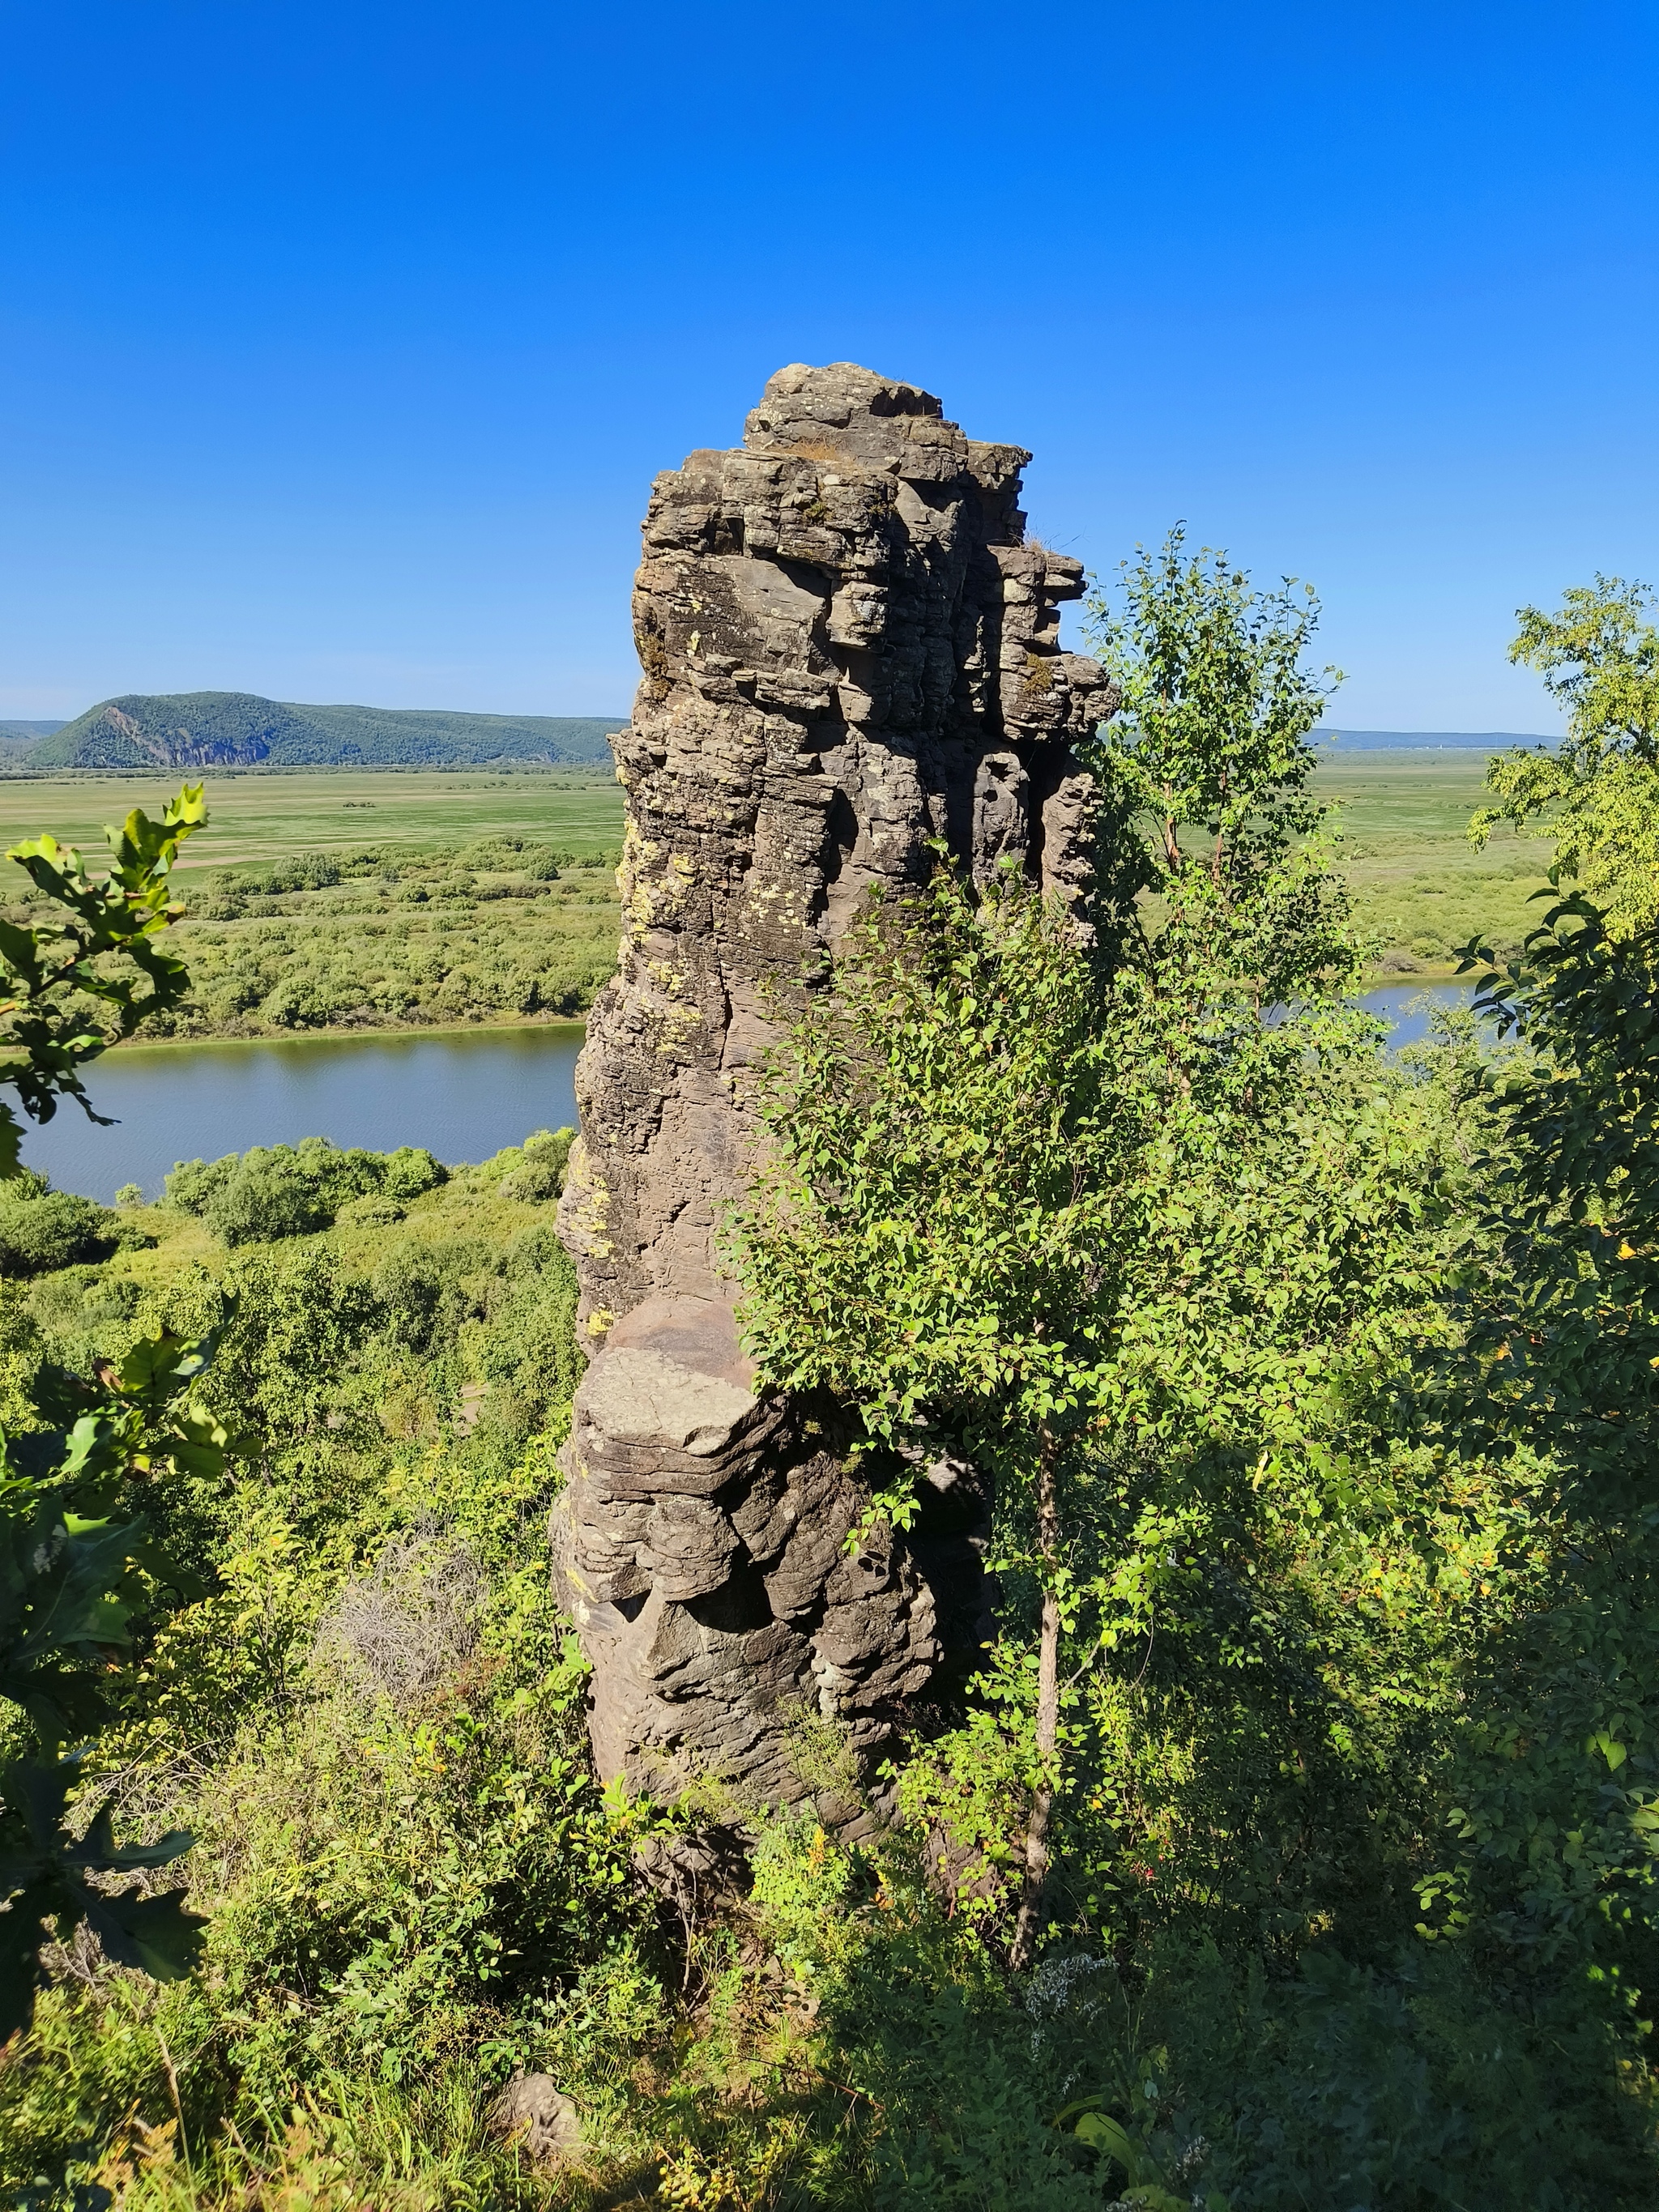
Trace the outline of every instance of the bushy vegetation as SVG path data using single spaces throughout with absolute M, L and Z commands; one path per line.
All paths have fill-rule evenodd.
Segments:
M 203 1217 L 228 1245 L 273 1240 L 328 1227 L 345 1212 L 357 1220 L 388 1222 L 403 1218 L 405 1204 L 447 1180 L 447 1170 L 428 1151 L 405 1146 L 387 1156 L 360 1148 L 339 1149 L 323 1139 L 311 1139 L 295 1146 L 260 1147 L 210 1163 L 199 1160 L 178 1164 L 165 1179 L 165 1203 L 181 1212 Z
M 278 1035 L 320 1030 L 422 1026 L 570 1018 L 584 1012 L 614 968 L 619 923 L 614 852 L 583 854 L 506 833 L 426 849 L 379 847 L 302 853 L 270 865 L 208 872 L 198 878 L 176 940 L 191 975 L 188 994 L 148 1022 L 146 1035 L 173 1037 Z
M 191 1901 L 209 1913 L 204 1961 L 194 1979 L 159 1988 L 113 1972 L 90 1946 L 64 1955 L 27 2056 L 7 2075 L 6 2170 L 17 2182 L 51 2171 L 94 2130 L 106 2164 L 137 2154 L 130 2106 L 161 2125 L 169 2077 L 181 2084 L 183 2148 L 220 2141 L 227 2117 L 256 2137 L 311 2083 L 399 2084 L 440 2063 L 502 2070 L 535 2040 L 558 1990 L 584 1966 L 625 1973 L 640 1908 L 624 1879 L 630 1830 L 586 1778 L 580 1666 L 550 1602 L 542 1528 L 562 1413 L 574 1381 L 574 1279 L 549 1223 L 556 1167 L 537 1197 L 508 1194 L 564 1150 L 568 1137 L 510 1151 L 437 1183 L 416 1157 L 300 1153 L 319 1183 L 403 1188 L 409 1208 L 396 1222 L 344 1209 L 333 1231 L 223 1243 L 201 1217 L 167 1205 L 133 1212 L 149 1247 L 16 1288 L 3 1308 L 6 1427 L 24 1431 L 52 1375 L 84 1373 L 161 1331 L 215 1337 L 201 1404 L 237 1442 L 231 1480 L 174 1477 L 150 1501 L 155 1528 L 211 1585 L 192 1604 L 146 1620 L 101 1741 L 102 1789 L 141 1826 L 192 1831 Z
M 1511 823 L 1525 832 L 1548 831 L 1559 867 L 1579 880 L 1616 931 L 1640 931 L 1659 919 L 1659 629 L 1649 617 L 1658 601 L 1645 586 L 1599 575 L 1593 586 L 1571 589 L 1558 613 L 1524 607 L 1510 658 L 1540 670 L 1547 689 L 1570 710 L 1568 737 L 1558 749 L 1513 749 L 1494 761 L 1488 780 L 1498 799 L 1472 823 L 1472 842 L 1481 846 L 1498 823 Z
M 47 1178 L 30 1170 L 0 1183 L 0 1277 L 16 1279 L 54 1272 L 76 1263 L 104 1259 L 119 1246 L 144 1242 L 143 1233 L 120 1215 L 77 1194 L 53 1191 Z

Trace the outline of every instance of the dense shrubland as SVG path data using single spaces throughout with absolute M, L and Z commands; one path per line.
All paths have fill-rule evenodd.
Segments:
M 549 1601 L 544 1523 L 576 1371 L 574 1279 L 551 1229 L 568 1132 L 465 1169 L 309 1143 L 177 1170 L 159 1206 L 118 1206 L 0 1283 L 0 1399 L 15 1514 L 64 1485 L 65 1414 L 96 1404 L 146 1534 L 125 1571 L 121 1634 L 67 1663 L 99 1684 L 64 1833 L 109 1797 L 114 1831 L 167 1859 L 129 1893 L 173 1915 L 177 1942 L 144 1956 L 63 1913 L 44 1992 L 0 2068 L 0 2164 L 21 2203 L 237 2208 L 549 2204 L 1276 2212 L 1285 2207 L 1633 2212 L 1654 2197 L 1659 1509 L 1653 1494 L 1655 933 L 1639 914 L 1605 915 L 1562 873 L 1516 972 L 1486 971 L 1502 1037 L 1460 1018 L 1395 1060 L 1340 998 L 1358 956 L 1304 769 L 1321 688 L 1301 673 L 1301 611 L 1176 545 L 1133 571 L 1109 639 L 1127 701 L 1096 760 L 1115 811 L 1093 947 L 1012 881 L 973 899 L 949 872 L 854 935 L 833 1007 L 808 993 L 761 1091 L 773 1164 L 732 1235 L 753 1346 L 775 1377 L 836 1394 L 888 1512 L 902 1520 L 918 1446 L 968 1449 L 997 1468 L 1000 1632 L 978 1680 L 916 1722 L 878 1839 L 848 1848 L 804 1816 L 750 1808 L 750 1882 L 665 1903 L 635 1871 L 660 1829 L 732 1812 L 719 1796 L 658 1808 L 597 1790 L 585 1754 L 582 1662 Z M 577 2102 L 587 2147 L 556 2177 L 491 2134 L 491 2100 L 518 2069 L 550 2073 Z M 848 1789 L 833 1735 L 802 1718 L 801 1771 Z
M 312 1030 L 568 1018 L 583 1012 L 614 967 L 619 919 L 613 854 L 582 856 L 508 835 L 446 848 L 378 847 L 300 854 L 280 865 L 206 871 L 193 886 L 190 911 L 176 935 L 190 977 L 189 995 L 146 1024 L 147 1036 L 193 1036 L 280 1035 Z

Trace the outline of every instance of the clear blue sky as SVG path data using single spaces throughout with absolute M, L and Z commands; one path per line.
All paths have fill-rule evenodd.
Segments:
M 635 680 L 626 602 L 648 480 L 696 446 L 732 443 L 766 374 L 786 361 L 848 358 L 928 385 L 969 432 L 1035 447 L 1029 502 L 1036 527 L 1102 571 L 1178 517 L 1265 575 L 1291 569 L 1321 588 L 1329 654 L 1350 672 L 1334 718 L 1351 726 L 1550 729 L 1536 684 L 1504 663 L 1513 611 L 1592 572 L 1658 574 L 1659 8 L 1646 4 L 1095 5 L 1054 10 L 962 0 L 782 7 L 465 0 L 0 0 L 0 295 L 4 507 L 0 544 L 0 715 L 68 715 L 115 691 L 238 687 L 289 698 L 579 714 L 625 707 Z

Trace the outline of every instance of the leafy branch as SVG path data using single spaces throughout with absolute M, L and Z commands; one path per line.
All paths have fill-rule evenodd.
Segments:
M 110 1960 L 163 1978 L 186 1972 L 200 1948 L 202 1920 L 185 1908 L 182 1887 L 156 1894 L 106 1880 L 172 1864 L 190 1847 L 191 1837 L 173 1832 L 148 1844 L 118 1844 L 106 1801 L 76 1834 L 70 1802 L 85 1778 L 86 1750 L 65 1750 L 109 1718 L 108 1679 L 134 1641 L 134 1621 L 167 1599 L 185 1602 L 198 1589 L 155 1543 L 133 1493 L 164 1467 L 205 1478 L 222 1471 L 228 1435 L 191 1393 L 213 1351 L 213 1340 L 184 1341 L 165 1333 L 138 1341 L 118 1364 L 106 1364 L 71 1423 L 0 1440 L 0 1695 L 19 1709 L 33 1745 L 0 1770 L 0 2039 L 28 2027 L 46 1972 L 40 1955 L 48 1928 L 64 1937 L 88 1923 Z M 72 1097 L 95 1122 L 80 1070 L 150 1016 L 178 1005 L 190 986 L 185 966 L 157 941 L 181 915 L 168 883 L 182 842 L 207 820 L 201 787 L 184 787 L 158 823 L 137 809 L 107 835 L 113 861 L 107 876 L 89 877 L 78 854 L 45 833 L 10 853 L 56 911 L 51 922 L 27 927 L 0 921 L 0 1076 L 30 1120 L 49 1121 L 60 1097 Z M 22 1124 L 9 1106 L 0 1103 L 0 1180 L 19 1176 Z
M 50 923 L 27 927 L 0 920 L 0 1084 L 14 1088 L 26 1115 L 40 1123 L 52 1119 L 59 1097 L 72 1097 L 93 1121 L 107 1124 L 87 1098 L 79 1071 L 111 1046 L 132 1036 L 144 1019 L 177 1006 L 190 988 L 186 966 L 156 941 L 184 911 L 171 897 L 169 879 L 182 843 L 207 821 L 203 786 L 184 786 L 158 823 L 135 808 L 121 829 L 106 831 L 113 861 L 107 876 L 88 876 L 79 852 L 46 833 L 11 848 L 8 857 L 18 863 L 57 910 Z M 22 1127 L 11 1108 L 0 1102 L 0 1178 L 17 1174 Z

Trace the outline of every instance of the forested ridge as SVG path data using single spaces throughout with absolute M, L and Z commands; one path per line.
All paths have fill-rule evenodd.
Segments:
M 283 702 L 240 692 L 210 691 L 176 695 L 125 695 L 95 705 L 71 721 L 34 734 L 26 724 L 12 726 L 31 740 L 13 752 L 5 763 L 9 769 L 132 769 L 259 764 L 288 768 L 334 764 L 450 767 L 497 762 L 592 763 L 605 759 L 607 733 L 627 718 L 526 716 Z
M 828 992 L 785 994 L 753 1099 L 768 1135 L 750 1200 L 725 1225 L 748 1347 L 771 1386 L 807 1395 L 867 1470 L 878 1513 L 903 1528 L 931 1455 L 957 1452 L 995 1478 L 996 1628 L 978 1675 L 908 1722 L 859 1840 L 708 1787 L 672 1806 L 597 1787 L 585 1738 L 583 1661 L 550 1597 L 544 1533 L 578 1370 L 574 1273 L 552 1229 L 569 1132 L 447 1173 L 426 1155 L 279 1147 L 177 1169 L 159 1206 L 89 1206 L 15 1171 L 0 1188 L 0 1609 L 9 1922 L 0 2166 L 30 2207 L 669 2206 L 1276 2212 L 1284 2208 L 1638 2209 L 1655 2197 L 1659 1559 L 1654 981 L 1659 954 L 1659 641 L 1645 593 L 1608 579 L 1522 618 L 1516 647 L 1571 714 L 1565 745 L 1501 758 L 1473 836 L 1540 832 L 1534 929 L 1511 960 L 1468 951 L 1486 1007 L 1396 1057 L 1351 999 L 1364 953 L 1312 770 L 1329 678 L 1310 664 L 1316 605 L 1173 538 L 1097 602 L 1094 640 L 1123 697 L 1091 750 L 1103 813 L 1086 928 L 1012 872 L 975 887 L 952 868 L 856 919 Z M 38 896 L 0 926 L 11 982 L 3 1069 L 26 1115 L 73 1109 L 80 1069 L 111 1039 L 215 1003 L 217 905 L 333 897 L 406 927 L 429 908 L 548 915 L 577 871 L 550 851 L 445 852 L 414 871 L 367 847 L 320 882 L 222 875 L 180 915 L 173 865 L 204 804 L 188 790 L 162 824 L 131 817 L 103 881 L 44 839 L 24 851 Z M 666 1839 L 723 1825 L 743 1832 L 746 1871 L 665 1892 L 640 1875 Z M 832 1724 L 800 1715 L 800 1773 L 854 1790 Z M 568 2101 L 514 2135 L 514 2077 L 547 2077 Z

